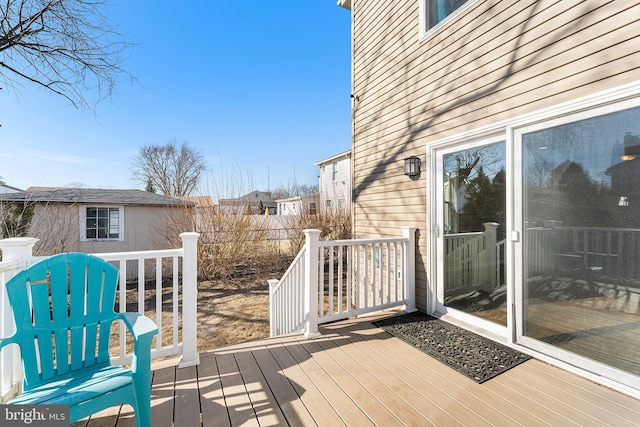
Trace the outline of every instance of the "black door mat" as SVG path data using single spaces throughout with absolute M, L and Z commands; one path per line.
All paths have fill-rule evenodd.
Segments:
M 451 324 L 419 312 L 415 312 L 373 322 L 374 325 L 399 338 L 478 383 L 482 383 L 531 358 L 531 357 L 508 347 Z

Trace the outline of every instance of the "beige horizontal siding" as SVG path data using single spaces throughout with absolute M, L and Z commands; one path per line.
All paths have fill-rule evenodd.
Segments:
M 459 117 L 466 123 L 472 115 L 483 117 L 488 113 L 482 113 L 483 108 L 501 103 L 504 97 L 524 96 L 522 103 L 528 106 L 532 97 L 527 89 L 523 90 L 519 86 L 536 87 L 544 86 L 552 72 L 554 81 L 561 80 L 565 89 L 578 86 L 585 79 L 578 73 L 578 83 L 571 85 L 569 79 L 576 75 L 576 71 L 583 73 L 592 68 L 594 64 L 607 64 L 619 57 L 626 57 L 631 53 L 637 53 L 637 47 L 633 35 L 638 33 L 640 6 L 631 9 L 615 11 L 618 15 L 582 28 L 567 36 L 549 31 L 548 27 L 554 25 L 571 25 L 566 21 L 568 13 L 562 14 L 563 22 L 541 21 L 537 29 L 545 34 L 530 31 L 533 42 L 521 41 L 527 44 L 526 48 L 521 48 L 516 52 L 492 49 L 491 54 L 458 67 L 455 72 L 448 72 L 446 67 L 430 73 L 430 78 L 405 82 L 406 91 L 395 91 L 398 100 L 385 100 L 384 95 L 372 91 L 370 96 L 384 105 L 376 113 L 376 120 L 371 120 L 362 105 L 363 95 L 357 109 L 356 134 L 358 138 L 374 135 L 379 139 L 392 135 L 394 131 L 407 130 L 407 121 L 416 125 L 436 118 L 439 126 L 456 127 L 456 123 L 446 123 L 452 120 L 448 115 L 454 116 L 455 109 L 464 107 L 464 115 Z M 601 19 L 593 14 L 581 18 L 578 10 L 574 19 L 583 19 L 580 25 L 591 24 L 587 18 Z M 576 43 L 560 45 L 562 38 L 576 37 Z M 613 22 L 622 27 L 614 31 L 607 32 Z M 554 40 L 548 47 L 542 35 Z M 439 111 L 446 111 L 445 117 L 438 118 Z M 537 84 L 532 84 L 537 77 L 541 81 Z M 436 73 L 447 73 L 439 77 Z M 357 122 L 365 123 L 361 128 Z M 477 93 L 484 95 L 477 99 Z
M 359 99 L 354 108 L 354 229 L 357 237 L 396 235 L 400 226 L 412 224 L 424 230 L 427 210 L 426 179 L 429 172 L 424 162 L 422 177 L 414 182 L 403 174 L 403 160 L 415 154 L 424 161 L 425 143 L 564 102 L 640 79 L 640 1 L 579 1 L 529 0 L 477 1 L 460 15 L 433 32 L 423 42 L 418 40 L 418 2 L 391 2 L 380 0 L 355 0 L 353 4 L 354 28 L 354 92 Z M 422 309 L 426 299 L 425 253 L 419 252 L 417 303 Z M 420 245 L 426 245 L 423 231 Z

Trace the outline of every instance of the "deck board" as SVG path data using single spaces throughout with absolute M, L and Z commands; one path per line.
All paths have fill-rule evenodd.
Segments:
M 191 366 L 176 370 L 175 381 L 175 394 L 174 392 L 175 406 L 174 412 L 175 420 L 175 425 L 186 426 L 195 426 L 200 425 L 200 409 L 199 394 L 197 380 L 197 366 Z
M 560 401 L 589 413 L 596 417 L 609 419 L 612 425 L 637 425 L 640 419 L 640 402 L 635 402 L 635 405 L 629 405 L 628 397 L 606 387 L 587 382 L 588 387 L 584 387 L 582 379 L 558 368 L 546 365 L 542 361 L 533 360 L 517 372 L 527 376 L 528 381 L 535 379 L 544 382 L 546 391 L 554 396 Z M 582 380 L 576 383 L 575 379 Z
M 175 369 L 161 369 L 153 371 L 151 394 L 152 392 L 152 402 L 151 425 L 159 427 L 171 427 L 173 418 L 174 404 Z
M 200 394 L 200 398 L 203 427 L 217 427 L 232 426 L 227 411 L 224 394 L 217 365 L 215 358 L 204 355 L 201 358 L 201 363 L 198 367 Z
M 232 425 L 259 426 L 258 422 L 245 385 L 237 364 L 234 354 L 226 354 L 216 358 L 221 381 L 224 392 L 226 405 L 228 410 L 230 421 Z
M 259 425 L 283 425 L 287 424 L 287 419 L 283 413 L 281 407 L 277 405 L 276 399 L 269 388 L 261 370 L 254 357 L 257 354 L 266 353 L 266 350 L 258 350 L 253 354 L 250 352 L 240 352 L 235 355 L 238 367 L 240 371 Z M 270 369 L 266 365 L 265 370 Z
M 331 376 L 338 386 L 342 389 L 369 420 L 376 420 L 376 423 L 386 426 L 398 426 L 402 425 L 401 421 L 380 402 L 379 398 L 364 386 L 361 381 L 362 379 L 355 376 L 349 370 L 344 367 L 327 351 L 318 343 L 323 339 L 303 343 L 303 346 L 325 370 L 327 376 Z
M 473 401 L 477 397 L 453 385 L 450 380 L 437 374 L 437 369 L 446 368 L 448 375 L 463 377 L 459 373 L 430 358 L 425 361 L 435 363 L 436 370 L 430 366 L 421 362 L 424 357 L 424 353 L 405 343 L 394 338 L 380 329 L 375 336 L 379 338 L 374 341 L 361 337 L 356 333 L 351 333 L 351 340 L 356 349 L 360 352 L 357 357 L 369 357 L 371 365 L 370 369 L 388 380 L 394 387 L 399 394 L 412 403 L 415 408 L 419 408 L 425 417 L 429 419 L 437 425 L 446 425 L 463 424 L 486 425 L 490 423 L 471 409 Z M 455 411 L 447 410 L 456 402 L 464 402 L 463 406 L 455 405 Z M 374 337 L 369 331 L 365 331 L 369 338 Z
M 341 347 L 349 342 L 345 337 L 343 340 L 329 339 L 317 341 L 324 351 L 343 367 L 348 373 L 354 377 L 386 408 L 391 412 L 398 422 L 401 421 L 410 425 L 426 425 L 431 424 L 429 420 L 420 413 L 418 409 L 410 404 L 399 394 L 393 384 L 398 379 L 394 375 L 390 375 L 382 377 L 374 372 L 379 372 L 378 366 L 373 365 L 370 358 L 365 355 L 355 358 L 348 353 L 343 351 Z
M 436 374 L 436 369 L 446 368 L 447 374 L 460 379 L 466 378 L 457 372 L 441 364 L 434 359 L 428 358 L 425 362 L 437 364 L 435 369 L 422 363 L 425 358 L 425 354 L 419 350 L 393 337 L 380 329 L 352 329 L 350 335 L 353 345 L 361 348 L 361 354 L 373 358 L 379 366 L 371 368 L 379 372 L 386 369 L 385 376 L 396 374 L 400 376 L 410 388 L 401 389 L 397 391 L 404 394 L 407 399 L 420 395 L 426 401 L 421 404 L 417 402 L 413 405 L 421 409 L 432 422 L 437 425 L 491 425 L 485 418 L 472 410 L 467 404 L 469 399 L 473 399 L 472 395 L 467 396 L 463 399 L 457 399 L 452 393 L 455 389 L 448 380 L 440 377 Z
M 293 379 L 289 378 L 283 371 L 282 365 L 278 363 L 278 358 L 275 352 L 266 347 L 257 351 L 253 352 L 255 359 L 260 366 L 266 382 L 273 393 L 274 401 L 278 404 L 283 416 L 288 424 L 293 425 L 314 425 L 315 421 L 300 399 L 300 395 L 304 393 L 304 389 L 297 390 L 292 383 Z M 295 363 L 291 358 L 289 363 Z
M 322 367 L 317 359 L 311 356 L 302 343 L 302 345 L 299 344 L 287 346 L 287 350 L 291 353 L 296 362 L 302 367 L 309 378 L 318 388 L 331 407 L 347 425 L 374 426 L 373 422 L 360 409 L 353 401 L 350 395 L 335 382 L 336 373 L 328 374 Z
M 287 378 L 298 399 L 283 396 L 283 401 L 284 405 L 291 406 L 296 413 L 301 422 L 299 425 L 313 425 L 314 423 L 322 427 L 329 427 L 345 425 L 344 422 L 334 410 L 324 396 L 307 375 L 302 367 L 299 366 L 291 354 L 284 345 L 274 345 L 269 347 L 270 352 L 280 367 L 281 378 Z M 307 414 L 300 407 L 301 404 L 308 413 L 309 419 L 302 419 Z
M 322 327 L 322 337 L 307 341 L 302 335 L 291 335 L 235 345 L 202 353 L 199 366 L 178 369 L 174 364 L 154 365 L 152 388 L 152 425 L 186 427 L 196 426 L 281 425 L 299 426 L 382 425 L 453 426 L 457 425 L 490 426 L 514 425 L 529 426 L 640 426 L 640 401 L 538 360 L 531 359 L 482 384 L 478 384 L 370 323 L 372 318 L 344 320 Z M 134 422 L 130 408 L 126 405 L 104 411 L 77 425 L 127 427 Z

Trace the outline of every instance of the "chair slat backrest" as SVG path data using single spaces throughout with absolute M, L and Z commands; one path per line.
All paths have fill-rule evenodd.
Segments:
M 68 253 L 54 256 L 37 263 L 13 277 L 7 284 L 7 292 L 16 324 L 16 337 L 20 344 L 25 374 L 24 389 L 29 390 L 46 380 L 95 365 L 109 364 L 109 346 L 111 325 L 117 316 L 114 310 L 115 296 L 118 279 L 118 269 L 100 258 L 80 253 Z

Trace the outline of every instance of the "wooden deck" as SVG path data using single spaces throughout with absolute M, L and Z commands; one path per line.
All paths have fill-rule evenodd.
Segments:
M 368 318 L 335 323 L 321 328 L 322 337 L 307 341 L 300 335 L 251 342 L 202 353 L 200 366 L 179 369 L 163 361 L 153 369 L 152 426 L 281 426 L 341 425 L 356 426 L 378 425 L 447 426 L 517 425 L 532 426 L 640 426 L 640 401 L 534 359 L 528 361 L 480 385 L 372 325 Z M 76 426 L 135 426 L 130 407 L 111 408 Z

